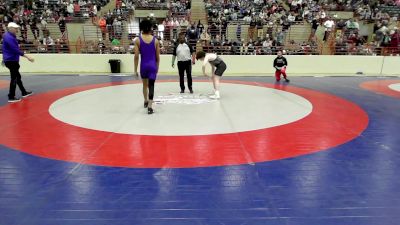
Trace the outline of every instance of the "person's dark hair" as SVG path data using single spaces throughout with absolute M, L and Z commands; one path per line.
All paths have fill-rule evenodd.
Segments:
M 141 21 L 139 26 L 141 31 L 144 33 L 150 33 L 152 30 L 152 23 L 149 19 L 145 19 Z
M 197 60 L 205 57 L 206 53 L 204 51 L 200 51 L 196 53 L 196 58 Z

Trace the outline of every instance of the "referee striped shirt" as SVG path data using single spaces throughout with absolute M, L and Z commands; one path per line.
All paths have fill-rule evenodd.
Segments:
M 182 43 L 175 46 L 173 53 L 174 56 L 176 56 L 178 62 L 181 61 L 189 61 L 193 58 L 192 57 L 193 52 L 194 52 L 192 47 L 186 43 Z

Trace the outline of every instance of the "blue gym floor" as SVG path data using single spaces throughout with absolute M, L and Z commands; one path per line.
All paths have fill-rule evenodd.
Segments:
M 358 85 L 367 81 L 394 79 L 400 83 L 400 78 L 386 77 L 291 77 L 290 86 L 313 90 L 334 95 L 354 103 L 363 109 L 368 115 L 369 121 L 366 130 L 349 142 L 327 150 L 296 157 L 245 165 L 192 168 L 129 168 L 96 166 L 37 157 L 0 144 L 0 225 L 396 225 L 400 224 L 400 180 L 397 174 L 400 168 L 400 98 L 393 97 L 363 89 Z M 26 76 L 22 78 L 26 87 L 37 94 L 77 86 L 119 82 L 133 79 L 128 77 L 87 76 Z M 274 83 L 273 77 L 223 77 L 226 81 L 230 80 L 251 82 Z M 7 99 L 8 87 L 0 89 L 0 107 L 8 106 Z M 295 138 L 282 132 L 282 142 L 289 142 Z M 7 135 L 1 132 L 4 127 L 0 123 L 0 135 Z M 176 77 L 161 77 L 160 79 L 176 79 Z M 2 76 L 0 80 L 7 80 L 8 76 Z

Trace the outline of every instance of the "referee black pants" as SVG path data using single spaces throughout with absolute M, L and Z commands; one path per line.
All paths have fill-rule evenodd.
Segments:
M 192 69 L 192 64 L 191 60 L 187 60 L 189 61 L 178 61 L 178 68 L 180 80 L 180 85 L 181 91 L 185 91 L 184 76 L 185 71 L 186 71 L 188 86 L 189 90 L 192 90 L 192 73 L 191 75 Z

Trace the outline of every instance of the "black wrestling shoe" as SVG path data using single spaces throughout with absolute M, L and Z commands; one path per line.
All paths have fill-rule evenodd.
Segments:
M 34 94 L 33 93 L 32 91 L 27 91 L 26 93 L 22 94 L 22 97 L 25 98 L 30 96 Z
M 21 100 L 20 98 L 12 97 L 14 98 L 10 98 L 9 97 L 8 102 L 11 103 L 22 101 Z
M 153 114 L 154 112 L 154 111 L 152 108 L 148 108 L 148 114 Z
M 184 93 L 184 90 L 181 90 L 180 92 L 181 94 Z
M 192 89 L 190 89 L 190 94 L 193 94 L 194 93 Z
M 145 102 L 144 103 L 144 108 L 147 108 L 149 103 L 147 101 Z
M 290 80 L 289 79 L 285 79 L 285 82 L 290 82 Z

